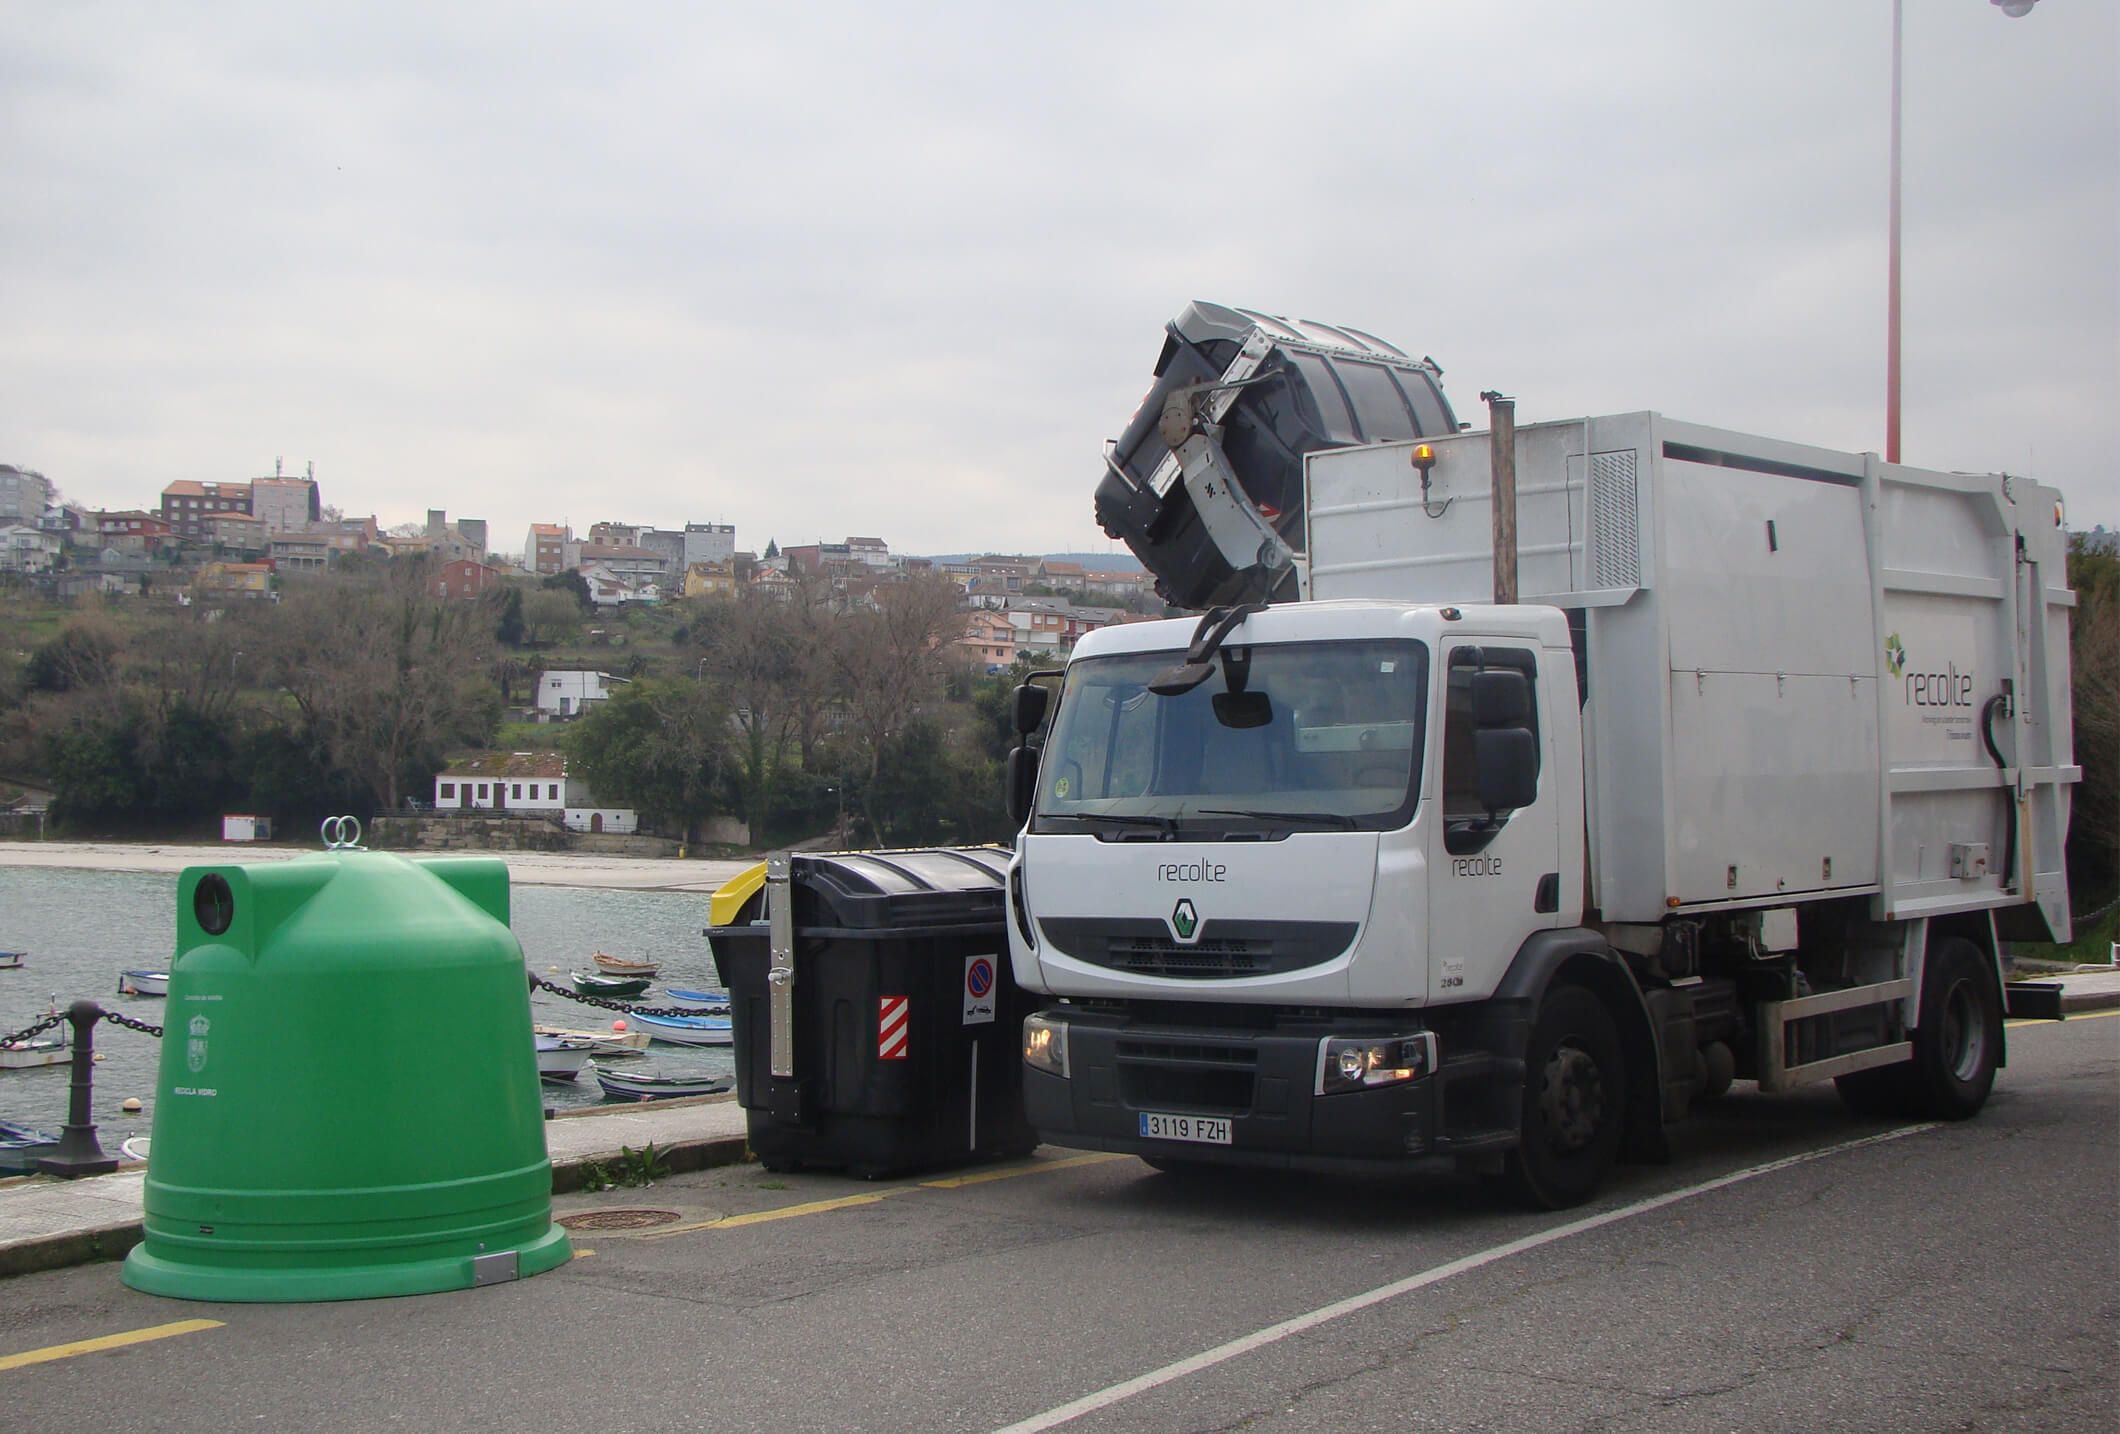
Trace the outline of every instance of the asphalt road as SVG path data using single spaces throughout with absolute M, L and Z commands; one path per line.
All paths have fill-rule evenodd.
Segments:
M 1737 1094 L 1685 1128 L 1674 1164 L 1629 1168 L 1592 1207 L 1540 1218 L 1490 1208 L 1477 1184 L 1237 1178 L 1198 1185 L 1123 1159 L 1045 1149 L 1029 1164 L 930 1180 L 874 1184 L 736 1168 L 560 1202 L 562 1212 L 657 1207 L 680 1217 L 650 1231 L 577 1233 L 575 1262 L 536 1279 L 458 1294 L 320 1306 L 218 1306 L 152 1299 L 123 1289 L 109 1264 L 0 1282 L 0 1408 L 24 1427 L 125 1416 L 158 1429 L 791 1429 L 1905 1430 L 2114 1428 L 2120 1395 L 2120 1019 L 2093 1017 L 2011 1031 L 2012 1061 L 1985 1113 L 1960 1126 L 1891 1126 L 1854 1120 L 1827 1091 L 1774 1099 Z M 82 1351 L 76 1343 L 190 1320 L 221 1323 L 120 1348 Z

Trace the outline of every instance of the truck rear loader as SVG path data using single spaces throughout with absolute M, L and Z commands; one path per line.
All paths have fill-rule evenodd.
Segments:
M 1741 1078 L 1770 1093 L 1830 1079 L 1856 1112 L 1964 1118 L 1979 1110 L 2005 1057 L 2001 940 L 2069 939 L 2064 841 L 2072 782 L 2064 530 L 2056 492 L 2020 478 L 1944 473 L 1677 422 L 1646 411 L 1504 430 L 1515 473 L 1515 550 L 1495 561 L 1495 434 L 1463 432 L 1307 450 L 1294 540 L 1256 568 L 1245 602 L 1240 564 L 1214 575 L 1220 605 L 1199 617 L 1104 628 L 1076 646 L 1058 686 L 1018 690 L 1010 804 L 1022 824 L 1009 874 L 1013 973 L 1044 1001 L 1024 1027 L 1026 1107 L 1044 1141 L 1138 1154 L 1160 1168 L 1403 1169 L 1439 1162 L 1497 1177 L 1523 1203 L 1556 1209 L 1588 1198 L 1618 1158 L 1665 1158 L 1672 1125 Z M 1198 391 L 1179 400 L 1167 449 L 1218 438 L 1213 410 Z M 1493 601 L 1511 560 L 1520 601 Z

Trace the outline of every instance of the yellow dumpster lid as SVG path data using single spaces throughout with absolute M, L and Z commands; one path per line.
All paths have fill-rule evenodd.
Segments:
M 710 924 L 717 927 L 734 925 L 745 904 L 764 887 L 766 875 L 766 863 L 760 862 L 735 875 L 714 892 L 710 900 Z

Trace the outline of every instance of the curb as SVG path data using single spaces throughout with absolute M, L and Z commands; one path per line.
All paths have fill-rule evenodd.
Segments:
M 99 1227 L 30 1238 L 0 1248 L 0 1279 L 122 1258 L 143 1239 L 142 1221 L 132 1220 Z M 747 1139 L 739 1135 L 680 1141 L 657 1149 L 672 1175 L 741 1163 L 749 1159 Z M 589 1166 L 617 1158 L 616 1151 L 573 1157 L 553 1162 L 553 1195 L 576 1193 L 586 1187 Z
M 742 1163 L 750 1158 L 746 1136 L 736 1135 L 675 1142 L 668 1146 L 657 1145 L 656 1149 L 671 1175 Z M 575 1157 L 563 1162 L 553 1162 L 553 1194 L 558 1195 L 575 1193 L 586 1187 L 589 1166 L 618 1158 L 617 1152 Z

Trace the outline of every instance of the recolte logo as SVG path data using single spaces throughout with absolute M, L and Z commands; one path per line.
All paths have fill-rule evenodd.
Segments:
M 1885 646 L 1885 653 L 1888 669 L 1895 681 L 1904 675 L 1907 653 L 1900 636 L 1896 632 L 1888 636 Z

